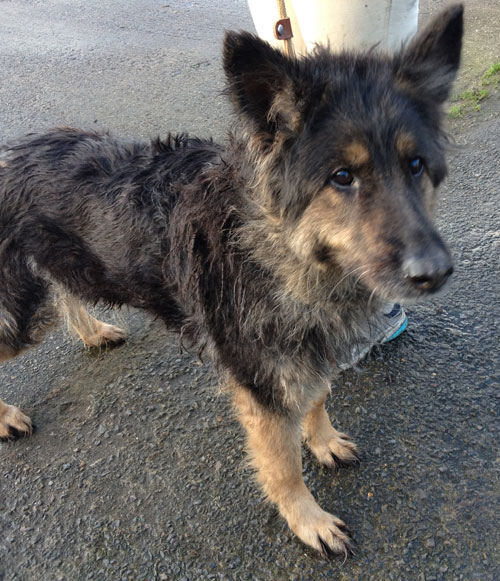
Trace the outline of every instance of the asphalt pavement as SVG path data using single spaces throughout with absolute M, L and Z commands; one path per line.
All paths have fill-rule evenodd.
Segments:
M 274 508 L 263 502 L 246 462 L 243 435 L 225 396 L 219 392 L 211 367 L 180 351 L 178 338 L 137 311 L 101 314 L 127 327 L 131 337 L 125 345 L 107 353 L 89 353 L 64 332 L 54 332 L 34 350 L 0 367 L 0 397 L 29 413 L 39 429 L 31 438 L 0 445 L 0 580 L 269 580 L 336 579 L 341 580 L 496 581 L 500 579 L 499 332 L 500 308 L 500 125 L 498 88 L 493 85 L 481 108 L 449 123 L 458 145 L 450 154 L 450 175 L 442 191 L 439 221 L 455 257 L 456 270 L 447 293 L 428 303 L 409 307 L 409 331 L 371 355 L 358 372 L 348 371 L 335 381 L 327 406 L 334 425 L 351 434 L 361 448 L 361 467 L 333 473 L 321 467 L 304 451 L 304 479 L 323 508 L 346 520 L 358 544 L 357 554 L 347 561 L 324 561 L 296 540 Z M 223 140 L 232 118 L 224 97 L 220 50 L 224 29 L 253 29 L 246 2 L 240 0 L 146 1 L 15 0 L 0 2 L 0 141 L 57 125 L 108 129 L 122 136 L 145 138 L 180 131 Z M 477 81 L 490 65 L 500 61 L 499 10 L 495 0 L 466 0 L 466 56 L 459 84 L 462 89 Z M 424 20 L 445 2 L 425 0 L 420 5 Z

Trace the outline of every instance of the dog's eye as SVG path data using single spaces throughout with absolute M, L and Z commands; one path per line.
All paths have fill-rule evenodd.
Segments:
M 340 169 L 333 174 L 330 179 L 336 184 L 342 186 L 351 186 L 354 181 L 354 177 L 350 171 L 346 169 Z
M 416 157 L 412 159 L 411 159 L 409 163 L 410 170 L 413 176 L 417 177 L 421 175 L 423 171 L 424 167 L 424 163 L 421 157 Z

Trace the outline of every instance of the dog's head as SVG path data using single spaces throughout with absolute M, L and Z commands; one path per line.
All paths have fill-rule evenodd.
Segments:
M 455 5 L 442 12 L 408 44 L 392 57 L 373 51 L 367 54 L 331 54 L 327 48 L 319 47 L 313 54 L 301 59 L 291 59 L 249 33 L 227 33 L 224 49 L 224 64 L 231 97 L 239 117 L 247 145 L 268 199 L 268 210 L 286 233 L 286 243 L 299 260 L 313 262 L 320 270 L 351 275 L 380 296 L 392 300 L 409 300 L 421 298 L 441 288 L 453 270 L 450 255 L 433 223 L 436 189 L 447 174 L 444 152 L 446 140 L 441 128 L 443 103 L 448 97 L 459 65 L 463 27 L 463 6 Z

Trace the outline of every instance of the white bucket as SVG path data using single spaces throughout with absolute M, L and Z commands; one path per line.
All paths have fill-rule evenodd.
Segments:
M 286 12 L 291 21 L 293 36 L 292 43 L 297 54 L 302 54 L 313 49 L 316 44 L 329 44 L 334 51 L 344 48 L 366 50 L 377 44 L 384 49 L 396 49 L 417 32 L 419 0 L 285 0 Z M 283 48 L 284 41 L 274 39 L 274 24 L 280 17 L 277 2 L 273 0 L 247 0 L 258 35 L 275 46 Z

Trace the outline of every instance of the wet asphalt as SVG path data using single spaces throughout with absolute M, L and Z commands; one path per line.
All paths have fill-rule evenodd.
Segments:
M 335 381 L 327 406 L 334 424 L 352 435 L 361 448 L 361 467 L 333 473 L 321 467 L 304 451 L 304 479 L 323 508 L 346 520 L 359 546 L 350 561 L 323 561 L 297 541 L 274 509 L 263 502 L 246 464 L 243 434 L 224 395 L 219 392 L 209 364 L 180 351 L 177 338 L 139 312 L 103 313 L 129 329 L 128 344 L 107 353 L 89 353 L 62 332 L 54 332 L 40 347 L 0 368 L 0 398 L 22 407 L 39 427 L 33 437 L 0 446 L 0 580 L 185 580 L 208 579 L 291 580 L 332 578 L 342 580 L 495 581 L 500 578 L 499 333 L 500 307 L 500 119 L 498 90 L 477 111 L 450 125 L 459 146 L 450 154 L 450 175 L 442 191 L 439 222 L 454 254 L 456 270 L 447 293 L 430 303 L 409 307 L 410 327 L 399 339 L 372 354 L 358 372 L 348 371 Z M 0 136 L 3 141 L 20 134 L 59 125 L 109 129 L 120 135 L 144 138 L 179 130 L 223 140 L 231 118 L 221 90 L 220 45 L 224 29 L 253 29 L 244 1 L 31 1 L 0 2 Z M 466 2 L 468 18 L 463 84 L 500 59 L 496 2 Z M 444 3 L 421 2 L 423 18 Z

